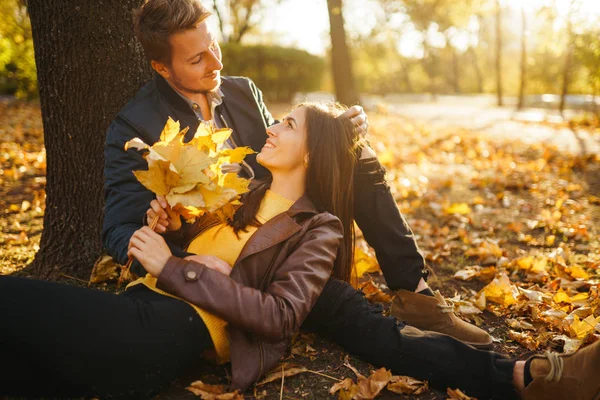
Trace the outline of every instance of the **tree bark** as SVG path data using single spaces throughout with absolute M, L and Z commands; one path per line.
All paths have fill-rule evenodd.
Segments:
M 500 0 L 496 0 L 496 67 L 497 99 L 497 105 L 502 107 L 503 103 L 503 96 L 502 73 L 502 14 Z
M 342 0 L 327 0 L 328 9 L 330 24 L 330 29 L 332 53 L 332 70 L 337 100 L 346 105 L 352 105 L 359 102 L 359 97 L 355 85 L 352 68 L 352 62 L 349 49 L 346 40 L 346 36 L 342 11 Z
M 520 83 L 519 96 L 517 108 L 519 110 L 523 109 L 524 105 L 524 98 L 526 89 L 527 69 L 527 21 L 524 6 L 522 6 L 521 9 L 522 24 L 521 47 L 521 76 Z
M 452 75 L 453 79 L 452 83 L 454 92 L 455 94 L 459 94 L 461 93 L 460 84 L 460 75 L 458 55 L 456 49 L 451 45 L 450 44 L 452 59 L 453 71 Z
M 478 93 L 483 93 L 484 91 L 483 74 L 480 67 L 475 49 L 471 46 L 470 46 L 468 51 L 471 56 L 473 68 L 474 68 L 476 74 L 477 82 Z
M 37 67 L 47 160 L 46 210 L 40 248 L 28 272 L 40 278 L 57 279 L 64 274 L 88 279 L 93 263 L 101 251 L 100 234 L 104 203 L 103 186 L 103 151 L 105 132 L 111 120 L 126 102 L 152 74 L 132 30 L 131 10 L 141 4 L 143 0 L 107 0 L 96 2 L 85 0 L 29 0 L 29 6 Z
M 568 40 L 563 71 L 563 78 L 562 83 L 561 98 L 559 108 L 561 115 L 563 114 L 566 106 L 566 95 L 567 97 L 570 81 L 570 77 L 572 62 L 574 46 L 574 36 L 572 23 L 573 3 L 572 1 L 571 5 L 571 9 L 568 16 L 567 27 L 567 36 Z

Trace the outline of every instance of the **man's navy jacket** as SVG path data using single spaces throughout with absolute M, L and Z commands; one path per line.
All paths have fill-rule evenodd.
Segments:
M 190 140 L 199 125 L 199 120 L 192 108 L 161 76 L 155 75 L 154 79 L 139 90 L 135 97 L 124 106 L 108 129 L 105 147 L 105 209 L 102 236 L 104 248 L 119 264 L 127 263 L 127 249 L 132 234 L 143 225 L 145 214 L 155 196 L 138 182 L 132 171 L 147 169 L 146 161 L 134 148 L 125 152 L 124 144 L 137 136 L 149 146 L 157 142 L 168 117 L 180 122 L 181 128 L 190 126 L 185 140 Z M 414 290 L 423 274 L 424 262 L 410 229 L 401 215 L 384 179 L 384 171 L 376 159 L 360 161 L 355 178 L 355 219 L 368 243 L 374 248 L 389 285 L 391 289 L 403 288 Z M 264 103 L 261 92 L 250 79 L 242 77 L 223 77 L 221 87 L 224 96 L 222 104 L 216 107 L 214 117 L 223 121 L 233 131 L 232 138 L 238 146 L 249 146 L 258 153 L 267 139 L 266 129 L 275 122 Z M 255 172 L 255 178 L 262 178 L 268 175 L 268 171 L 257 163 L 255 154 L 247 156 L 245 160 Z M 366 182 L 374 183 L 373 174 L 377 175 L 378 190 L 361 190 Z M 184 250 L 169 243 L 172 253 L 181 257 L 188 255 Z M 136 265 L 134 272 L 142 273 L 141 266 Z

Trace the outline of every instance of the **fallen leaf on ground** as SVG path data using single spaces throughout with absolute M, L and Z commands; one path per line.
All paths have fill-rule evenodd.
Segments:
M 372 302 L 381 303 L 388 303 L 392 301 L 393 297 L 384 292 L 375 284 L 373 280 L 369 280 L 358 285 L 358 289 L 362 291 L 367 299 Z
M 477 400 L 476 398 L 468 396 L 469 395 L 464 394 L 461 390 L 448 388 L 447 391 L 448 399 L 455 400 Z
M 517 298 L 519 294 L 518 289 L 513 285 L 508 277 L 505 273 L 501 273 L 500 276 L 496 277 L 493 281 L 482 289 L 482 291 L 485 295 L 485 299 L 499 304 L 505 307 L 507 307 L 513 304 L 517 303 Z
M 119 268 L 118 264 L 114 261 L 112 257 L 106 254 L 102 254 L 99 258 L 94 265 L 90 279 L 90 283 L 99 283 L 107 281 L 118 277 L 119 273 Z
M 393 376 L 388 384 L 386 388 L 390 391 L 399 394 L 409 394 L 418 395 L 428 390 L 428 385 L 427 381 L 421 381 L 411 377 L 405 376 Z
M 204 400 L 243 400 L 244 396 L 237 391 L 233 392 L 225 392 L 225 385 L 213 385 L 205 384 L 201 381 L 196 381 L 192 383 L 186 389 L 199 396 Z
M 269 372 L 265 378 L 258 382 L 255 386 L 260 386 L 274 381 L 281 380 L 282 376 L 288 377 L 309 371 L 304 367 L 299 365 L 289 364 L 284 364 L 282 373 L 282 367 L 283 366 L 279 365 Z

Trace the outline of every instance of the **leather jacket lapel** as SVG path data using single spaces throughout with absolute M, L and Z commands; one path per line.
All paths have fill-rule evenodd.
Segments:
M 242 250 L 235 264 L 237 264 L 247 257 L 284 241 L 303 228 L 292 218 L 301 213 L 315 214 L 318 212 L 314 204 L 306 194 L 294 203 L 289 210 L 276 216 L 260 227 L 250 238 Z
M 297 223 L 286 213 L 282 213 L 270 220 L 259 228 L 250 238 L 243 248 L 236 262 L 238 264 L 250 255 L 255 254 L 263 250 L 276 245 L 284 241 L 301 230 L 301 226 Z

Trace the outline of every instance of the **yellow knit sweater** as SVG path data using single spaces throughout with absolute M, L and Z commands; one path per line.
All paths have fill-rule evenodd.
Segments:
M 187 249 L 190 253 L 216 256 L 233 266 L 245 244 L 258 228 L 250 225 L 245 232 L 239 232 L 237 237 L 232 227 L 226 224 L 221 224 L 206 230 L 193 239 Z M 229 340 L 227 332 L 227 322 L 208 312 L 194 305 L 190 304 L 197 312 L 207 327 L 214 344 L 218 363 L 228 362 L 230 357 Z M 257 220 L 264 224 L 275 216 L 288 210 L 294 202 L 268 189 L 262 201 L 257 214 Z M 172 297 L 176 297 L 156 288 L 157 279 L 149 274 L 131 283 L 128 287 L 139 284 L 143 284 L 154 291 Z

